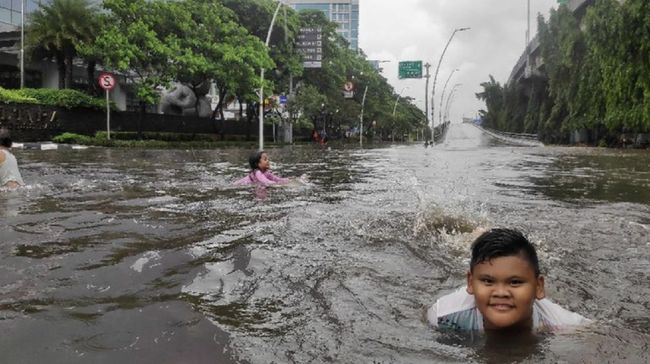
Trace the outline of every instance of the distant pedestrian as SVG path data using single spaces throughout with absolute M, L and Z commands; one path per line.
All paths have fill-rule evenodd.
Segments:
M 5 128 L 0 128 L 0 187 L 15 188 L 24 184 L 22 177 L 19 171 L 17 161 L 14 155 L 9 150 L 13 144 L 12 141 L 9 130 Z

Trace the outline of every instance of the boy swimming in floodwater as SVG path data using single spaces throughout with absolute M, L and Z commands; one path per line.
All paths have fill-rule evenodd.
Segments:
M 467 286 L 440 298 L 427 312 L 427 318 L 430 324 L 435 327 L 482 331 L 487 330 L 512 331 L 545 331 L 587 324 L 591 321 L 565 309 L 545 298 L 544 278 L 540 273 L 536 249 L 521 232 L 509 229 L 492 229 L 479 236 L 472 245 L 472 253 L 469 272 L 467 274 Z
M 290 179 L 276 176 L 270 171 L 270 162 L 267 153 L 263 151 L 259 151 L 249 157 L 249 163 L 251 170 L 247 176 L 235 182 L 235 185 L 241 185 L 256 184 L 266 186 L 278 184 L 285 184 L 290 182 Z
M 12 142 L 9 130 L 5 128 L 0 128 L 0 187 L 14 188 L 25 184 L 19 171 L 17 161 L 14 155 L 9 150 L 12 146 Z

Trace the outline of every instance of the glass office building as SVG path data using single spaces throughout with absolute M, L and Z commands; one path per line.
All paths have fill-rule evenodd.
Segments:
M 21 2 L 25 2 L 24 3 L 25 14 L 28 14 L 39 8 L 38 7 L 40 3 L 47 3 L 50 1 L 48 0 L 0 0 L 0 22 L 11 25 L 20 26 L 21 24 Z
M 4 23 L 10 25 L 21 26 L 21 2 L 24 2 L 25 16 L 34 11 L 37 10 L 40 4 L 47 4 L 51 2 L 51 0 L 0 0 L 0 23 Z M 89 4 L 97 4 L 101 3 L 101 0 L 89 0 Z
M 303 10 L 318 10 L 323 12 L 330 21 L 334 22 L 338 25 L 337 32 L 349 41 L 351 49 L 358 50 L 359 14 L 359 0 L 288 0 L 292 7 L 298 11 Z

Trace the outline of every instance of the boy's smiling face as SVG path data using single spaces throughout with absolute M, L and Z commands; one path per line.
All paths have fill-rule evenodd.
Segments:
M 519 255 L 499 257 L 475 265 L 467 275 L 467 292 L 475 296 L 476 304 L 484 319 L 484 326 L 485 330 L 502 329 L 527 329 L 532 328 L 532 317 L 534 300 L 544 298 L 544 279 L 541 275 L 536 277 L 534 269 L 528 261 Z

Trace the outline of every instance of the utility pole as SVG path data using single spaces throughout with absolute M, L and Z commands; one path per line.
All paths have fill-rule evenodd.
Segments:
M 25 87 L 25 77 L 24 60 L 25 56 L 24 47 L 24 37 L 25 37 L 24 33 L 25 27 L 24 0 L 21 0 L 21 33 L 20 40 L 21 38 L 20 61 L 20 87 L 21 89 Z
M 525 47 L 526 55 L 526 60 L 525 69 L 524 73 L 525 77 L 529 77 L 531 73 L 530 66 L 530 0 L 528 0 L 527 3 L 527 20 L 526 41 L 526 49 Z
M 429 123 L 429 121 L 428 114 L 429 116 L 428 101 L 428 92 L 429 82 L 430 76 L 429 69 L 431 66 L 431 64 L 427 63 L 424 66 L 426 70 L 425 79 L 426 77 L 425 94 L 425 100 L 424 98 L 425 104 L 425 116 L 426 124 L 428 127 Z M 426 136 L 424 139 L 426 140 Z
M 260 71 L 260 78 L 259 101 L 259 151 L 263 150 L 263 146 L 264 132 L 263 128 L 264 122 L 264 77 L 265 71 L 263 66 Z M 265 44 L 266 48 L 268 50 L 272 31 L 280 8 L 283 4 L 283 2 L 279 1 L 274 13 L 272 19 L 270 26 L 268 30 L 266 39 Z

